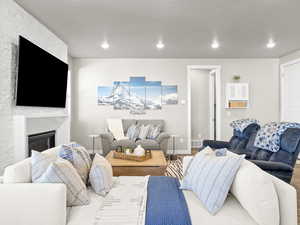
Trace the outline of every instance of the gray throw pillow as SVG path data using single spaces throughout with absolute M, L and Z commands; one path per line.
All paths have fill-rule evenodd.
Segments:
M 244 155 L 240 156 L 237 155 L 223 156 L 216 157 L 215 154 L 205 154 L 200 152 L 195 155 L 187 170 L 181 186 L 181 188 L 193 191 L 206 209 L 207 209 L 209 213 L 213 215 L 217 213 L 222 207 L 228 194 L 230 188 L 232 184 L 236 174 L 245 156 Z

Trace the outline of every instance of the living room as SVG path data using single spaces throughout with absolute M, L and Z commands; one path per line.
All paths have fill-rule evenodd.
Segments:
M 38 2 L 31 0 L 0 0 L 0 184 L 0 208 L 3 213 L 0 224 L 14 225 L 45 224 L 52 225 L 107 224 L 174 225 L 222 224 L 297 225 L 297 192 L 300 188 L 300 167 L 297 162 L 300 144 L 297 75 L 300 71 L 300 32 L 287 28 L 297 25 L 299 3 L 295 1 L 288 3 L 273 1 L 228 4 L 219 1 L 203 2 L 192 1 L 140 2 L 133 0 L 120 3 L 104 1 L 60 1 Z M 206 75 L 206 82 L 195 80 Z

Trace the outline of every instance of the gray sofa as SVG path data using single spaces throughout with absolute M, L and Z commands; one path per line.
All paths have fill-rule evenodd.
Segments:
M 102 145 L 103 155 L 105 156 L 112 150 L 116 150 L 118 146 L 125 147 L 134 148 L 138 145 L 141 145 L 144 149 L 149 150 L 162 150 L 166 155 L 168 146 L 168 141 L 170 137 L 170 135 L 164 132 L 164 121 L 162 120 L 143 120 L 127 119 L 123 119 L 122 121 L 124 132 L 125 136 L 126 135 L 128 128 L 133 124 L 140 124 L 149 125 L 147 124 L 160 125 L 161 127 L 161 132 L 159 136 L 155 140 L 149 139 L 133 141 L 134 140 L 118 140 L 120 141 L 115 140 L 111 133 L 107 132 L 107 133 L 100 134 Z

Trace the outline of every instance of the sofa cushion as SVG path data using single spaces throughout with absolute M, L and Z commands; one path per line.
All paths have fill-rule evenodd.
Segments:
M 94 191 L 98 194 L 102 196 L 104 196 L 109 192 L 112 187 L 113 182 L 112 177 L 113 179 L 113 173 L 111 164 L 103 157 L 98 154 L 95 154 L 92 165 L 89 175 L 89 180 Z
M 141 145 L 144 149 L 149 150 L 160 150 L 160 148 L 159 144 L 156 140 L 144 139 L 145 140 L 140 140 L 136 141 L 137 146 L 138 145 Z
M 270 151 L 262 149 L 257 148 L 257 149 L 252 152 L 251 157 L 252 160 L 261 160 L 268 161 L 273 154 L 277 154 L 278 153 L 273 153 Z
M 87 183 L 88 176 L 90 168 L 92 163 L 89 154 L 86 149 L 78 144 L 74 143 L 73 143 L 69 145 L 63 145 L 59 153 L 59 156 L 64 159 L 67 160 L 72 163 L 72 164 L 75 168 L 85 184 Z
M 126 140 L 117 140 L 113 142 L 112 146 L 112 150 L 118 149 L 116 148 L 120 146 L 123 148 L 125 147 L 126 149 L 126 147 L 131 148 L 135 148 L 137 146 L 136 142 L 132 141 L 134 140 L 129 140 L 130 139 Z
M 280 162 L 291 165 L 294 165 L 294 161 L 296 157 L 292 154 L 283 150 L 281 150 L 276 153 L 274 153 L 270 156 L 269 161 L 276 162 Z
M 184 189 L 193 191 L 201 202 L 204 207 L 214 216 L 222 207 L 228 194 L 229 190 L 234 178 L 236 173 L 244 159 L 244 155 L 240 156 L 235 154 L 230 155 L 221 157 L 216 157 L 215 154 L 204 154 L 201 152 L 197 153 L 186 171 L 186 174 L 183 179 L 181 188 Z
M 280 146 L 281 144 L 281 149 L 286 151 L 290 153 L 294 153 L 295 152 L 300 140 L 300 129 L 294 128 L 289 128 L 281 135 Z
M 260 168 L 266 171 L 284 171 L 291 172 L 293 171 L 293 167 L 292 167 L 288 164 L 287 164 L 280 162 L 267 161 L 259 160 L 251 160 L 251 162 L 252 162 Z
M 86 187 L 76 170 L 70 162 L 66 160 L 62 159 L 57 159 L 55 162 L 51 163 L 45 173 L 39 178 L 37 183 L 62 183 L 66 185 L 67 189 L 67 206 L 72 206 L 85 205 L 89 204 L 89 199 Z
M 277 194 L 274 186 L 272 180 L 269 175 L 264 172 L 254 164 L 246 160 L 244 160 L 239 169 L 232 184 L 230 191 L 254 220 L 260 225 L 279 225 L 280 218 L 279 217 L 279 204 Z M 228 154 L 234 154 L 233 152 Z

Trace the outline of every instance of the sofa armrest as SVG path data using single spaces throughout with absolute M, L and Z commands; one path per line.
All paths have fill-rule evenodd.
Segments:
M 292 186 L 281 180 L 269 174 L 268 174 L 271 178 L 275 187 L 277 194 L 279 203 L 280 213 L 280 224 L 283 225 L 293 225 L 298 224 L 297 221 L 297 194 L 296 189 Z
M 110 133 L 103 133 L 101 134 L 100 135 L 101 139 L 104 139 L 112 143 L 114 140 L 114 138 L 112 134 Z
M 64 184 L 43 184 L 21 183 L 18 184 L 0 184 L 0 197 L 1 219 L 0 217 L 1 224 L 18 225 L 66 225 L 66 188 Z
M 208 146 L 214 149 L 226 148 L 230 148 L 230 144 L 229 142 L 221 141 L 208 140 L 204 140 L 203 143 L 203 147 L 207 147 Z
M 101 139 L 102 149 L 103 156 L 106 156 L 111 150 L 113 145 L 114 139 L 113 135 L 110 133 L 103 133 L 101 134 L 100 135 Z
M 290 165 L 280 162 L 267 161 L 259 160 L 249 160 L 252 162 L 263 170 L 272 171 L 284 171 L 291 172 L 293 171 L 293 167 L 290 166 Z
M 168 140 L 170 137 L 170 135 L 164 132 L 162 132 L 162 134 L 161 132 L 157 138 L 157 142 L 160 143 L 165 140 Z

